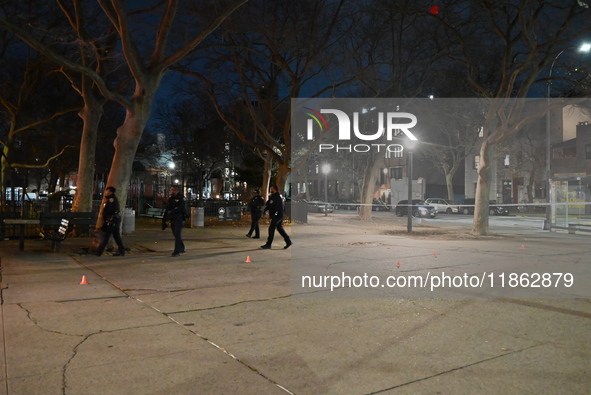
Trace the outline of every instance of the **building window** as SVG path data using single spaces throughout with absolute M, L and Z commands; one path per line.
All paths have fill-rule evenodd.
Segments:
M 319 166 L 317 163 L 315 166 L 315 174 L 319 174 Z
M 397 180 L 401 180 L 403 177 L 403 167 L 394 167 L 390 168 L 390 174 L 391 178 Z
M 504 161 L 504 165 L 505 167 L 509 167 L 510 163 L 510 155 L 508 154 L 506 154 Z
M 481 138 L 484 136 L 484 132 L 483 127 L 480 127 L 478 131 L 478 137 L 482 137 Z
M 585 147 L 585 159 L 591 159 L 591 144 L 587 144 Z
M 568 148 L 556 149 L 554 151 L 554 157 L 557 158 L 576 158 L 577 156 L 576 151 L 576 147 L 566 147 Z
M 474 159 L 473 168 L 477 170 L 479 169 L 480 157 L 479 155 L 475 155 Z

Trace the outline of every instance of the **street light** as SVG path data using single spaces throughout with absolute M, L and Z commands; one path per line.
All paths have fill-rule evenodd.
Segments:
M 324 212 L 325 210 L 325 216 L 327 216 L 328 208 L 328 185 L 327 181 L 328 173 L 330 173 L 330 164 L 326 163 L 322 165 L 322 172 L 325 176 L 325 183 L 324 187 L 325 191 L 325 207 Z
M 407 201 L 408 205 L 407 210 L 407 233 L 412 233 L 412 189 L 413 167 L 413 149 L 415 145 L 415 141 L 411 140 L 408 140 L 405 145 L 405 151 L 408 151 L 407 173 L 408 181 L 408 188 Z
M 550 195 L 551 175 L 551 137 L 550 112 L 548 109 L 546 112 L 546 174 L 545 178 L 546 184 L 546 213 L 545 217 L 544 230 L 551 230 L 551 205 L 550 207 L 551 199 Z M 573 47 L 563 49 L 559 52 L 551 63 L 547 84 L 547 106 L 550 107 L 551 89 L 551 79 L 554 66 L 559 57 L 568 49 Z M 579 47 L 578 52 L 587 53 L 591 51 L 591 44 L 585 43 Z

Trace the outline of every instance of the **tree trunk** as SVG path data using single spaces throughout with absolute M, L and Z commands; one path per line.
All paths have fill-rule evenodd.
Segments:
M 8 185 L 8 181 L 10 178 L 10 166 L 7 159 L 10 151 L 8 142 L 4 145 L 2 153 L 1 163 L 2 183 L 1 187 L 2 197 L 6 196 L 6 190 Z
M 485 139 L 482 144 L 480 151 L 480 160 L 475 200 L 473 227 L 471 233 L 473 235 L 489 235 L 489 208 L 490 186 L 491 179 L 490 168 L 490 163 L 493 158 L 491 157 L 492 147 Z
M 454 174 L 452 173 L 446 173 L 445 176 L 447 188 L 448 199 L 452 201 L 454 201 L 453 179 Z
M 533 203 L 534 194 L 533 192 L 536 172 L 536 168 L 534 165 L 530 173 L 528 183 L 526 187 L 526 189 L 528 197 L 528 203 Z
M 161 74 L 154 76 L 146 76 L 142 84 L 138 84 L 131 100 L 131 108 L 127 109 L 125 119 L 123 123 L 117 130 L 117 136 L 114 141 L 115 152 L 106 185 L 106 187 L 112 186 L 116 188 L 116 195 L 123 211 L 126 205 L 128 187 L 132 172 L 132 168 L 136 152 L 143 132 L 146 124 L 150 116 L 152 102 L 161 78 Z M 102 206 L 97 221 L 97 229 L 102 225 Z
M 363 184 L 361 194 L 361 203 L 359 215 L 360 220 L 371 220 L 372 216 L 372 205 L 375 189 L 376 174 L 379 167 L 379 161 L 377 158 L 373 158 L 367 166 L 365 172 L 363 179 Z
M 81 141 L 77 180 L 77 188 L 72 208 L 73 212 L 88 212 L 92 211 L 92 201 L 96 152 L 96 146 L 99 123 L 103 114 L 102 106 L 92 100 L 87 100 L 85 106 L 79 114 L 84 123 Z
M 264 165 L 262 179 L 261 194 L 266 202 L 268 198 L 272 172 L 272 168 L 273 162 L 271 155 L 267 155 L 263 158 L 264 160 Z
M 279 188 L 282 191 L 286 191 L 286 183 L 287 177 L 290 171 L 289 167 L 283 163 L 279 163 L 278 173 L 277 175 L 276 184 Z

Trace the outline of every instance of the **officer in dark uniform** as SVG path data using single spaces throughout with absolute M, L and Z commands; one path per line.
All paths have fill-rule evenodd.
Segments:
M 277 185 L 272 185 L 270 189 L 271 194 L 266 204 L 264 211 L 269 211 L 270 223 L 267 243 L 260 247 L 263 249 L 270 249 L 274 238 L 275 228 L 283 238 L 286 244 L 283 249 L 289 248 L 293 243 L 283 228 L 282 223 L 285 209 L 283 199 L 279 193 Z
M 170 223 L 171 229 L 175 239 L 175 247 L 172 256 L 176 257 L 185 252 L 185 247 L 182 238 L 182 230 L 184 226 L 185 219 L 189 218 L 187 211 L 184 198 L 177 186 L 172 186 L 170 189 L 171 195 L 168 201 L 164 216 L 162 222 L 162 230 L 166 229 L 168 220 Z
M 251 215 L 251 226 L 249 231 L 246 235 L 246 237 L 257 239 L 261 238 L 260 237 L 260 230 L 258 222 L 262 216 L 265 203 L 264 199 L 260 195 L 259 189 L 255 189 L 253 193 L 254 194 L 253 198 L 249 201 L 248 205 Z M 256 233 L 254 237 L 252 236 L 253 232 Z
M 112 255 L 115 256 L 125 256 L 125 249 L 121 238 L 120 231 L 121 218 L 120 213 L 120 206 L 115 193 L 117 189 L 111 186 L 106 188 L 102 211 L 103 219 L 103 224 L 101 228 L 105 234 L 102 242 L 95 252 L 96 255 L 101 256 L 106 246 L 111 235 L 111 233 L 118 247 L 118 252 Z

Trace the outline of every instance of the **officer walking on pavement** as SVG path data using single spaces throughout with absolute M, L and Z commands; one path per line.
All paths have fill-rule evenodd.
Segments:
M 286 244 L 283 248 L 287 249 L 293 244 L 289 236 L 283 228 L 282 224 L 285 208 L 283 199 L 279 193 L 277 185 L 271 185 L 270 190 L 271 194 L 266 204 L 264 211 L 269 211 L 270 223 L 267 243 L 260 247 L 263 249 L 271 249 L 272 243 L 274 238 L 275 228 L 283 238 Z
M 185 219 L 189 217 L 187 211 L 184 198 L 177 186 L 171 186 L 170 191 L 171 195 L 168 201 L 162 222 L 162 230 L 165 230 L 167 226 L 167 221 L 170 221 L 171 229 L 175 239 L 175 244 L 172 256 L 176 257 L 185 252 L 185 247 L 182 238 L 182 230 L 184 226 Z
M 118 247 L 118 252 L 114 253 L 113 256 L 125 256 L 125 249 L 121 238 L 120 231 L 121 218 L 120 213 L 120 206 L 117 198 L 115 194 L 117 188 L 110 186 L 106 188 L 102 212 L 103 220 L 103 224 L 101 228 L 103 232 L 103 240 L 97 249 L 94 254 L 98 256 L 101 256 L 108 242 L 111 235 L 112 235 Z
M 246 237 L 257 239 L 260 239 L 260 234 L 259 221 L 262 216 L 265 203 L 264 199 L 260 195 L 259 189 L 255 189 L 253 193 L 254 194 L 253 198 L 249 201 L 248 205 L 251 215 L 251 226 L 249 231 L 246 235 Z M 252 236 L 254 231 L 255 236 Z

